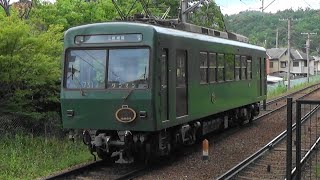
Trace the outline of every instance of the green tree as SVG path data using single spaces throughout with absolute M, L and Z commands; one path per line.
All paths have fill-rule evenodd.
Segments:
M 2 87 L 0 87 L 1 111 L 10 112 L 19 115 L 25 116 L 34 119 L 43 119 L 46 113 L 59 110 L 59 88 L 60 66 L 60 59 L 62 51 L 62 43 L 60 40 L 62 37 L 62 26 L 56 25 L 50 26 L 47 31 L 39 31 L 33 27 L 17 17 L 12 16 L 10 17 L 1 18 L 0 23 L 1 28 L 0 31 L 0 67 L 1 71 L 0 76 L 0 83 Z
M 204 3 L 204 4 L 200 9 L 195 11 L 191 16 L 190 22 L 197 25 L 206 27 L 213 28 L 218 30 L 222 30 L 224 29 L 224 25 L 223 16 L 221 13 L 220 9 L 213 0 L 211 0 L 207 2 L 209 3 Z

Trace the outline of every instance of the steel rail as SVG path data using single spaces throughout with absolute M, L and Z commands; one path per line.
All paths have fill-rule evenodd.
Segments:
M 270 150 L 276 145 L 280 142 L 286 137 L 287 131 L 288 130 L 285 130 L 275 138 L 269 142 L 269 143 L 252 155 L 241 162 L 225 173 L 217 178 L 217 180 L 228 179 L 229 179 L 233 177 L 237 174 L 243 169 L 250 165 L 253 162 L 262 156 L 266 152 Z M 302 124 L 304 122 L 320 108 L 320 105 L 318 105 L 314 108 L 304 116 L 301 120 Z M 296 127 L 296 123 L 292 125 L 292 126 L 293 131 Z
M 273 103 L 284 99 L 295 94 L 297 94 L 301 92 L 310 88 L 312 88 L 318 85 L 320 85 L 319 83 L 317 84 L 316 84 L 306 87 L 295 92 L 293 92 L 287 95 L 279 97 L 280 98 L 273 99 L 269 101 L 267 101 L 267 105 Z
M 116 180 L 123 180 L 132 179 L 137 177 L 142 174 L 142 173 L 148 169 L 148 167 L 146 166 L 144 167 L 142 167 L 135 170 L 126 174 L 122 175 L 122 176 L 115 179 Z
M 105 163 L 105 162 L 101 160 L 97 160 L 99 161 L 92 162 L 88 164 L 86 164 L 80 167 L 75 167 L 65 172 L 61 172 L 56 174 L 51 175 L 47 177 L 40 178 L 38 179 L 45 180 L 49 180 L 62 179 L 67 176 L 75 175 L 76 174 L 80 174 L 83 170 L 95 168 Z
M 256 117 L 256 118 L 253 119 L 253 121 L 259 120 L 260 119 L 273 113 L 274 112 L 275 112 L 287 106 L 286 104 L 282 106 L 281 106 L 266 113 Z M 316 91 L 320 89 L 320 88 L 316 88 L 318 89 L 314 89 L 310 92 L 308 93 L 310 94 L 306 94 L 300 97 L 299 99 L 303 98 Z M 294 100 L 293 103 L 296 103 L 296 100 Z M 273 101 L 272 103 L 273 103 L 278 101 Z M 288 95 L 289 96 L 284 96 L 286 97 L 290 96 Z M 312 87 L 314 87 L 313 85 Z M 305 88 L 304 90 L 306 90 Z M 293 95 L 292 93 L 291 95 Z M 281 100 L 277 100 L 279 101 Z

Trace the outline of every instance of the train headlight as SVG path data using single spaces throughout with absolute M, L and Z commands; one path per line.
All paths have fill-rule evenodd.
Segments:
M 84 36 L 76 36 L 75 39 L 75 44 L 79 44 L 78 45 L 83 43 L 85 38 Z

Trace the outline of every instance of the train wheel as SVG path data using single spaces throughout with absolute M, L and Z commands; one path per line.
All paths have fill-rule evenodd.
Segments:
M 253 121 L 254 117 L 253 113 L 249 113 L 249 123 L 251 124 Z

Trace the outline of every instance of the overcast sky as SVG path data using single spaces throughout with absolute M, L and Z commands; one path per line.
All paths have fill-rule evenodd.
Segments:
M 299 8 L 299 7 L 304 9 L 308 7 L 312 9 L 320 9 L 320 1 L 318 0 L 264 0 L 264 7 L 267 7 L 264 12 L 275 12 L 291 8 L 295 10 Z M 221 10 L 223 14 L 236 14 L 242 11 L 251 10 L 261 10 L 262 3 L 261 0 L 215 0 L 216 4 L 221 7 Z M 267 6 L 271 3 L 273 3 L 269 6 Z

